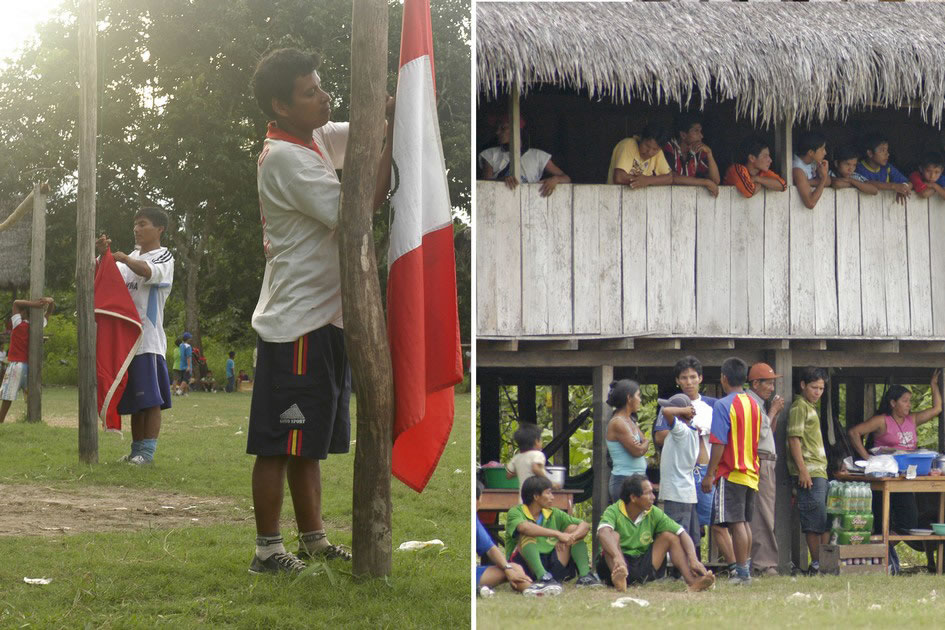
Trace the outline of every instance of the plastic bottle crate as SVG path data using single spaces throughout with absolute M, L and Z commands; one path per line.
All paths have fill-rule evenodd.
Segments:
M 821 571 L 835 574 L 878 573 L 886 573 L 886 547 L 882 544 L 834 545 L 821 545 L 820 558 Z

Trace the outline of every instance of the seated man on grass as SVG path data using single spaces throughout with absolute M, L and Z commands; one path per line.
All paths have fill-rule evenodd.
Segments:
M 621 488 L 619 501 L 605 509 L 598 527 L 598 535 L 602 551 L 597 563 L 597 570 L 603 582 L 613 586 L 619 591 L 625 591 L 628 583 L 643 583 L 661 578 L 665 575 L 665 558 L 668 551 L 672 561 L 691 591 L 704 591 L 715 583 L 715 576 L 700 562 L 692 540 L 683 527 L 667 516 L 657 507 L 653 506 L 655 499 L 651 483 L 642 475 L 637 474 L 627 478 Z
M 535 581 L 523 594 L 559 594 L 561 590 L 560 582 L 570 579 L 577 575 L 576 586 L 600 586 L 600 580 L 590 572 L 589 554 L 584 540 L 591 527 L 588 523 L 552 506 L 554 499 L 551 482 L 547 477 L 533 476 L 524 481 L 521 488 L 522 504 L 508 510 L 506 525 L 506 557 L 512 562 L 522 565 L 526 573 Z

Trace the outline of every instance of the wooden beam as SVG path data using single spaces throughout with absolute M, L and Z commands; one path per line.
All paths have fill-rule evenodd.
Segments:
M 480 398 L 479 412 L 480 420 L 480 463 L 487 463 L 491 461 L 501 461 L 500 410 L 500 394 L 498 382 L 491 378 L 478 378 Z
M 899 340 L 900 352 L 905 353 L 930 353 L 945 354 L 945 341 L 933 341 L 911 340 Z
M 519 343 L 517 339 L 499 340 L 477 340 L 477 351 L 487 350 L 505 352 L 516 352 L 519 348 Z
M 827 342 L 823 339 L 790 339 L 790 345 L 792 350 L 823 351 L 827 349 Z
M 863 353 L 869 352 L 882 353 L 898 353 L 900 350 L 900 342 L 894 339 L 884 340 L 877 340 L 869 339 L 859 340 L 846 339 L 842 340 L 827 340 L 828 347 L 832 351 L 837 351 Z
M 851 380 L 846 383 L 845 411 L 846 419 L 845 428 L 849 429 L 865 420 L 864 409 L 865 384 L 861 376 Z
M 775 145 L 772 157 L 782 176 L 788 184 L 789 187 L 793 186 L 791 174 L 793 159 L 793 149 L 792 132 L 794 121 L 794 114 L 793 110 L 775 124 Z
M 43 325 L 46 307 L 30 308 L 30 320 L 31 324 L 29 333 L 27 419 L 30 423 L 42 421 L 42 379 L 43 357 Z M 31 246 L 30 281 L 30 300 L 37 300 L 44 297 L 45 289 L 46 197 L 41 184 L 36 182 L 33 189 L 33 208 Z
M 394 409 L 393 370 L 378 277 L 377 260 L 371 235 L 373 227 L 374 186 L 364 186 L 364 182 L 376 182 L 378 173 L 378 150 L 384 143 L 383 135 L 385 111 L 388 10 L 385 0 L 354 0 L 352 9 L 350 111 L 350 131 L 345 158 L 338 229 L 342 302 L 346 304 L 344 334 L 358 405 L 352 507 L 352 570 L 355 575 L 388 576 L 392 568 L 392 498 L 391 479 Z M 389 132 L 387 142 L 393 141 Z
M 517 386 L 517 400 L 519 419 L 520 423 L 526 423 L 537 424 L 537 419 L 536 390 L 536 385 L 519 383 Z
M 568 423 L 569 417 L 569 389 L 567 384 L 558 384 L 552 386 L 552 412 L 553 436 L 556 437 L 564 431 Z M 569 467 L 569 444 L 567 441 L 558 452 L 553 455 L 555 465 Z
M 775 436 L 778 458 L 776 468 L 775 532 L 779 553 L 779 569 L 783 575 L 789 570 L 792 557 L 792 519 L 790 515 L 794 512 L 792 505 L 792 486 L 786 463 L 789 456 L 786 442 L 787 418 L 788 412 L 793 396 L 793 355 L 790 349 L 774 351 L 767 356 L 767 361 L 782 378 L 777 379 L 775 392 L 785 400 L 785 410 L 781 413 L 775 429 Z
M 771 339 L 749 338 L 736 338 L 735 343 L 736 349 L 755 350 L 786 350 L 790 348 L 790 342 L 786 339 Z
M 579 339 L 579 350 L 632 350 L 635 346 L 634 339 L 628 337 L 626 338 L 592 339 Z
M 636 349 L 641 350 L 654 351 L 677 350 L 681 349 L 681 340 L 677 338 L 639 338 L 634 341 Z
M 592 506 L 592 558 L 597 558 L 600 550 L 600 546 L 597 534 L 597 528 L 603 511 L 609 503 L 609 472 L 606 462 L 606 428 L 610 415 L 610 409 L 606 403 L 609 386 L 613 379 L 613 365 L 600 365 L 593 368 L 593 452 L 592 465 L 594 472 Z
M 572 351 L 578 349 L 579 344 L 577 339 L 560 339 L 548 340 L 526 339 L 519 339 L 519 351 L 526 351 L 532 350 L 539 351 Z
M 730 350 L 735 348 L 735 340 L 732 338 L 687 338 L 682 340 L 682 348 L 686 350 Z
M 521 143 L 520 86 L 518 81 L 514 80 L 511 85 L 509 97 L 509 120 L 511 135 L 510 149 L 511 173 L 516 181 L 521 181 Z
M 96 39 L 97 35 L 96 0 L 81 0 L 78 9 L 79 86 L 80 90 L 78 181 L 76 229 L 77 248 L 76 267 L 76 296 L 78 355 L 78 448 L 80 460 L 87 463 L 98 463 L 97 381 L 96 376 L 96 332 L 94 316 L 94 249 L 96 214 L 96 149 L 97 127 L 97 68 Z

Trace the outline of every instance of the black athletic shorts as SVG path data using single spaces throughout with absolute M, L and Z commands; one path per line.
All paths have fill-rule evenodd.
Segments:
M 664 562 L 658 570 L 653 568 L 652 557 L 652 544 L 644 553 L 638 556 L 630 556 L 624 553 L 624 558 L 627 564 L 628 570 L 627 584 L 638 583 L 643 584 L 649 581 L 653 581 L 664 577 L 666 572 L 666 563 Z M 599 578 L 607 585 L 613 586 L 610 568 L 602 552 L 596 566 Z
M 540 558 L 543 565 L 556 581 L 561 582 L 571 579 L 577 575 L 577 568 L 573 558 L 569 559 L 568 565 L 563 565 L 558 557 L 556 549 L 546 554 L 540 554 Z M 528 576 L 534 580 L 539 580 L 542 576 L 535 576 L 525 559 L 517 549 L 509 560 L 520 565 L 521 565 Z
M 303 335 L 294 342 L 274 343 L 258 340 L 256 379 L 253 388 L 246 453 L 264 456 L 292 455 L 324 460 L 328 454 L 348 453 L 350 444 L 350 427 L 349 406 L 351 386 L 350 370 L 345 352 L 342 328 L 328 325 Z

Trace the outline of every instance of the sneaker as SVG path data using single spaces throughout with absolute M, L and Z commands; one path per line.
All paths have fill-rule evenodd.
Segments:
M 293 554 L 288 552 L 274 554 L 265 560 L 261 560 L 255 553 L 251 564 L 248 571 L 253 574 L 277 574 L 281 573 L 290 574 L 298 574 L 305 570 L 306 564 Z
M 305 550 L 300 547 L 296 555 L 304 561 L 309 561 L 319 559 L 342 559 L 347 561 L 351 561 L 352 557 L 351 553 L 348 548 L 341 545 L 330 544 L 326 547 L 312 552 Z
M 127 459 L 128 463 L 138 466 L 142 466 L 152 464 L 153 460 L 147 458 L 141 455 L 136 455 Z
M 481 586 L 478 591 L 478 596 L 481 598 L 492 598 L 495 594 L 494 590 L 487 586 Z
M 751 576 L 741 576 L 736 573 L 730 576 L 728 582 L 730 585 L 737 586 L 747 586 L 751 584 L 752 580 Z
M 126 454 L 117 460 L 117 463 L 128 463 L 132 457 L 131 454 Z
M 590 573 L 586 575 L 580 577 L 575 581 L 576 586 L 581 587 L 602 587 L 603 584 L 599 578 L 594 573 Z
M 531 597 L 537 597 L 556 596 L 561 594 L 562 588 L 560 584 L 552 579 L 548 581 L 542 580 L 535 582 L 526 588 L 522 593 L 524 596 Z
M 811 577 L 820 575 L 821 573 L 819 566 L 809 565 L 808 569 L 803 573 L 807 576 Z

